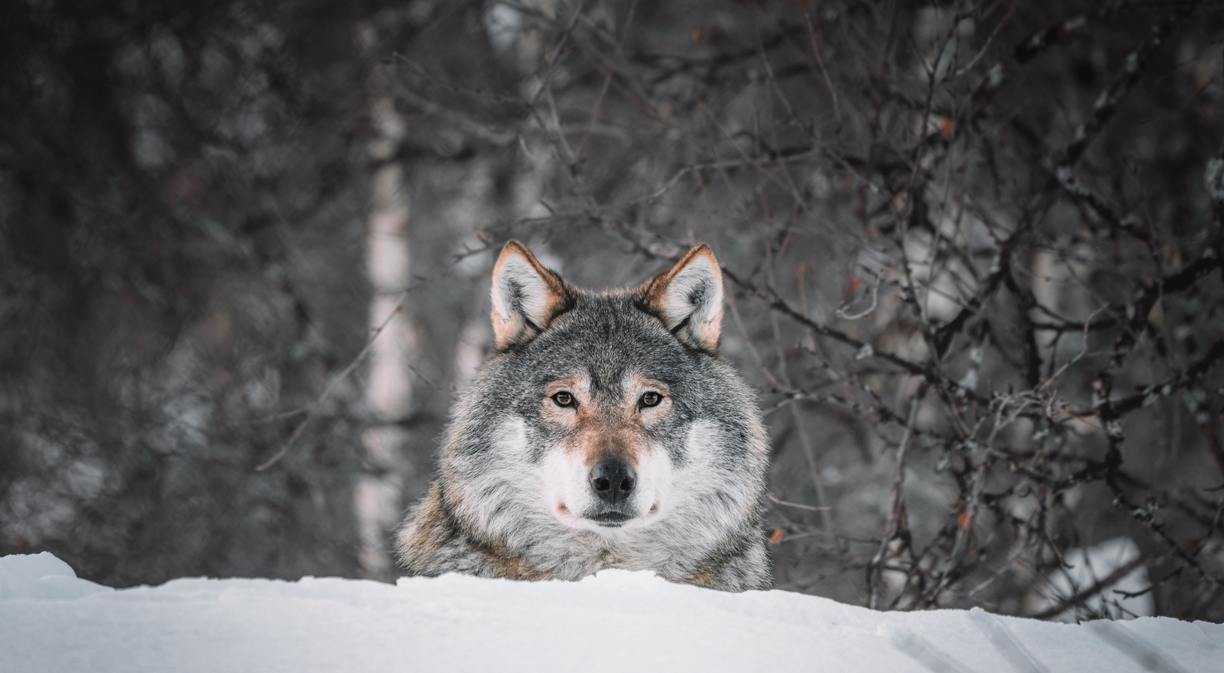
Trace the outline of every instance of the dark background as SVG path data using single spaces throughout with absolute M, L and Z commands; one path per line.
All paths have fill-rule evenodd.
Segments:
M 489 347 L 487 276 L 498 247 L 514 236 L 581 287 L 634 284 L 667 267 L 691 242 L 710 242 L 729 276 L 723 351 L 759 391 L 775 452 L 768 517 L 780 587 L 891 609 L 969 606 L 1047 617 L 1125 616 L 1133 611 L 1224 620 L 1224 279 L 1223 10 L 1214 2 L 449 2 L 118 2 L 13 0 L 0 4 L 0 554 L 52 550 L 89 579 L 120 586 L 190 575 L 394 577 L 387 544 L 402 511 L 422 494 L 450 401 Z

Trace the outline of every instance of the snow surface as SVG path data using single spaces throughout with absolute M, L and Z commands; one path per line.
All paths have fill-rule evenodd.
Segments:
M 1015 673 L 1166 671 L 1224 672 L 1224 625 L 1156 618 L 1072 625 L 994 616 L 983 611 L 877 612 L 816 597 L 778 591 L 730 594 L 672 584 L 646 573 L 607 571 L 577 583 L 524 583 L 459 576 L 401 579 L 396 586 L 368 581 L 306 578 L 297 582 L 250 579 L 178 579 L 160 586 L 113 590 L 77 578 L 67 563 L 46 554 L 0 557 L 0 673 L 147 671 L 170 673 L 198 671 L 617 671 L 905 672 L 912 671 Z

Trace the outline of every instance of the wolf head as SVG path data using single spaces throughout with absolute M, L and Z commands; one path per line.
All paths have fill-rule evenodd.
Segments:
M 442 469 L 442 483 L 452 507 L 476 533 L 520 551 L 547 546 L 556 557 L 558 545 L 578 543 L 612 548 L 664 537 L 682 544 L 707 547 L 756 520 L 766 464 L 764 435 L 752 394 L 731 368 L 717 357 L 723 307 L 722 274 L 714 254 L 704 244 L 693 248 L 669 270 L 636 288 L 597 294 L 573 288 L 516 241 L 504 247 L 494 267 L 491 294 L 495 352 L 456 407 Z

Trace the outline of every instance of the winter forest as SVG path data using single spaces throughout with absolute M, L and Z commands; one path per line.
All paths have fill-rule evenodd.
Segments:
M 187 576 L 297 578 L 306 575 L 395 580 L 392 537 L 407 508 L 424 496 L 451 403 L 491 348 L 489 274 L 502 244 L 517 238 L 578 287 L 634 286 L 669 268 L 693 243 L 709 243 L 723 268 L 727 300 L 720 351 L 754 387 L 766 419 L 772 461 L 765 518 L 778 588 L 885 610 L 981 607 L 996 613 L 1069 621 L 1151 615 L 1224 621 L 1224 6 L 1208 1 L 984 2 L 529 0 L 108 2 L 9 0 L 0 6 L 0 556 L 49 550 L 87 579 L 119 588 Z

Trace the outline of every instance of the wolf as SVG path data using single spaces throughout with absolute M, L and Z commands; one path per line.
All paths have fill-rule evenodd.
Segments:
M 493 267 L 491 295 L 494 350 L 454 406 L 435 477 L 423 501 L 410 511 L 397 536 L 398 560 L 408 574 L 430 576 L 450 572 L 524 580 L 576 580 L 606 568 L 650 570 L 670 581 L 729 591 L 771 588 L 772 570 L 760 521 L 768 462 L 767 438 L 753 392 L 718 353 L 723 306 L 723 283 L 720 265 L 708 245 L 695 246 L 670 269 L 636 288 L 596 293 L 575 288 L 542 263 L 520 242 L 506 243 Z

